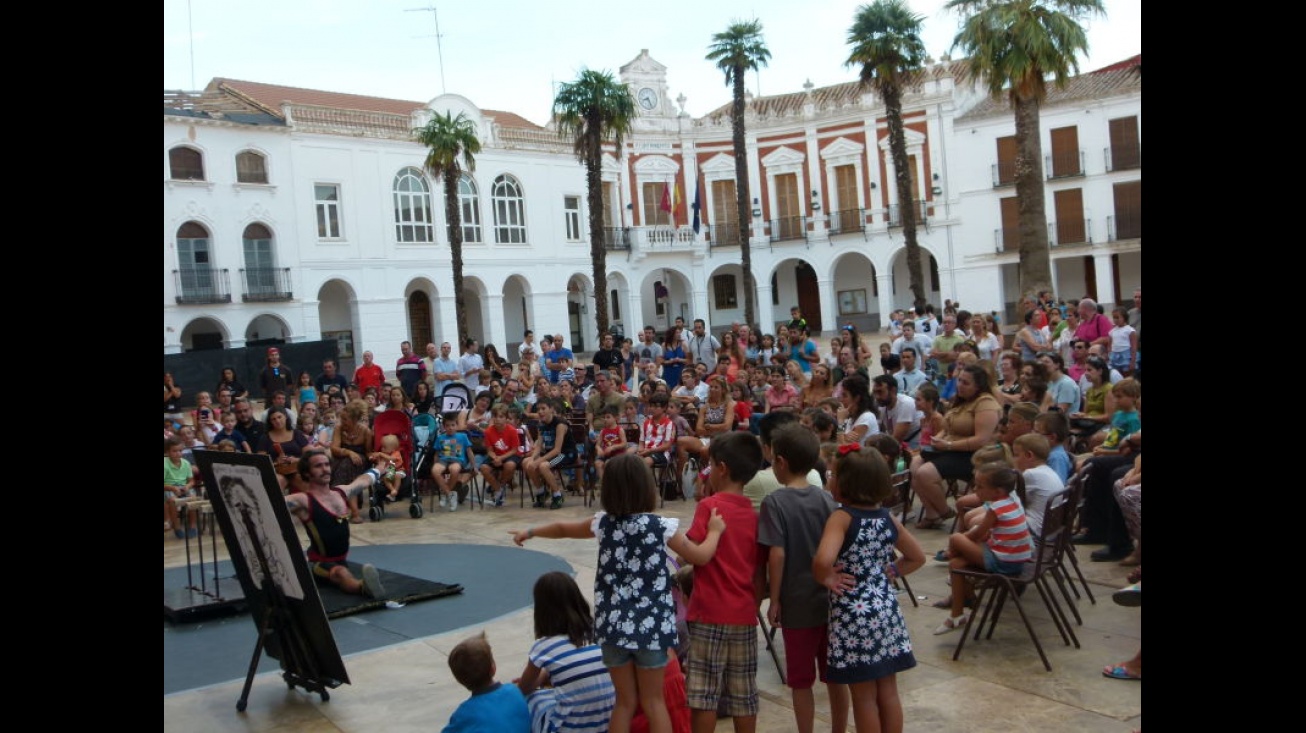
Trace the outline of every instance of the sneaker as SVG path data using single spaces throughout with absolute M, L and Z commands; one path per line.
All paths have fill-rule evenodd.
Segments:
M 1141 582 L 1139 582 L 1114 592 L 1112 597 L 1114 602 L 1119 605 L 1130 607 L 1136 607 L 1141 606 Z
M 456 511 L 458 507 L 458 498 L 457 494 L 451 492 L 448 503 L 448 511 L 452 513 Z
M 536 494 L 533 501 L 532 506 L 534 508 L 544 508 L 546 505 L 546 494 Z
M 447 508 L 447 495 L 441 494 L 439 500 L 439 508 Z
M 186 538 L 196 538 L 198 535 L 198 531 L 196 527 L 191 527 L 186 530 Z
M 496 492 L 494 502 L 494 506 L 498 507 L 502 507 L 505 503 L 506 493 L 506 489 L 502 487 Z
M 363 594 L 374 599 L 379 599 L 385 597 L 385 591 L 375 567 L 371 563 L 362 565 L 362 580 Z
M 186 535 L 184 531 L 180 529 L 176 529 L 174 532 L 174 536 L 178 539 L 184 539 Z
M 560 494 L 553 496 L 550 504 L 548 509 L 554 510 L 559 509 L 563 506 L 564 500 L 564 496 Z

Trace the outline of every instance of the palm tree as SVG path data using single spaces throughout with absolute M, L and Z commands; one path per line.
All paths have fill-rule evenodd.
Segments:
M 951 47 L 964 50 L 969 76 L 983 80 L 995 99 L 1006 93 L 1014 111 L 1016 146 L 1015 173 L 1020 236 L 1019 286 L 1022 296 L 1032 296 L 1043 290 L 1052 290 L 1042 159 L 1039 107 L 1046 94 L 1049 80 L 1063 88 L 1072 73 L 1078 73 L 1077 53 L 1087 51 L 1087 36 L 1078 21 L 1105 13 L 1102 0 L 951 0 L 945 5 L 966 15 Z
M 917 239 L 915 198 L 909 169 L 902 109 L 903 88 L 921 68 L 926 54 L 920 34 L 924 17 L 913 13 L 905 0 L 877 0 L 872 4 L 861 6 L 855 15 L 847 40 L 852 49 L 846 65 L 861 65 L 860 79 L 863 85 L 873 87 L 885 102 L 891 156 L 893 161 L 903 232 L 905 238 L 910 285 L 917 313 L 923 313 L 926 300 L 920 249 Z
M 751 253 L 749 240 L 751 219 L 745 138 L 745 71 L 767 65 L 771 55 L 762 37 L 762 23 L 755 19 L 751 21 L 734 21 L 725 31 L 713 34 L 706 60 L 715 61 L 724 74 L 726 85 L 733 87 L 733 100 L 731 111 L 733 150 L 736 184 L 738 223 L 744 284 L 744 321 L 754 327 L 759 325 L 755 319 L 756 286 L 751 267 Z
M 447 224 L 451 255 L 456 322 L 460 350 L 469 336 L 463 287 L 462 230 L 458 193 L 462 171 L 475 172 L 475 156 L 481 152 L 481 144 L 477 135 L 475 123 L 460 112 L 455 118 L 450 111 L 442 115 L 437 113 L 424 127 L 414 130 L 415 138 L 429 149 L 424 165 L 426 170 L 443 181 Z
M 560 135 L 571 139 L 577 159 L 585 166 L 596 318 L 599 341 L 609 326 L 609 308 L 607 292 L 606 246 L 604 234 L 604 211 L 602 197 L 602 143 L 612 140 L 620 157 L 623 140 L 630 132 L 636 113 L 636 103 L 628 88 L 614 78 L 610 72 L 582 69 L 576 81 L 561 84 L 554 99 L 553 110 Z

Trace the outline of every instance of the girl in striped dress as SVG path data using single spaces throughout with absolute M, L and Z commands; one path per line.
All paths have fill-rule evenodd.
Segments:
M 554 571 L 540 576 L 534 587 L 534 628 L 537 639 L 529 652 L 527 665 L 516 682 L 528 701 L 532 724 L 532 733 L 606 731 L 615 701 L 615 693 L 611 678 L 603 662 L 601 648 L 595 643 L 593 617 L 588 603 L 573 578 L 565 573 Z
M 981 520 L 964 533 L 950 535 L 947 557 L 951 570 L 981 569 L 987 572 L 1018 576 L 1033 556 L 1033 545 L 1023 506 L 1025 490 L 1022 474 L 1002 461 L 978 466 L 974 471 L 975 493 L 983 503 L 984 514 Z M 973 590 L 963 577 L 953 574 L 952 578 L 950 617 L 934 630 L 935 635 L 944 634 L 966 625 L 970 611 L 966 606 L 973 597 Z

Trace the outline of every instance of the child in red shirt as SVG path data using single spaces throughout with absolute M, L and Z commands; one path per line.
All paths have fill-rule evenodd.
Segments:
M 619 413 L 615 407 L 605 406 L 599 411 L 602 427 L 596 439 L 595 447 L 596 453 L 595 464 L 598 480 L 602 483 L 605 461 L 625 452 L 627 448 L 627 444 L 624 431 L 618 424 Z
M 510 423 L 508 405 L 498 404 L 491 409 L 491 425 L 484 431 L 483 442 L 486 449 L 486 459 L 479 469 L 497 508 L 503 506 L 507 489 L 511 484 L 516 470 L 521 461 L 519 453 L 520 442 L 517 427 Z

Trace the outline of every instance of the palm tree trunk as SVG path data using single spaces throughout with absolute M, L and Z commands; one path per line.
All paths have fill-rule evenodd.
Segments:
M 902 97 L 901 88 L 895 84 L 887 83 L 880 89 L 885 102 L 891 153 L 895 170 L 895 180 L 906 247 L 910 286 L 916 312 L 923 314 L 926 298 L 923 276 L 921 252 L 917 239 L 916 219 L 917 215 L 906 147 L 905 131 L 902 116 Z
M 771 330 L 755 320 L 756 310 L 756 285 L 751 266 L 750 229 L 751 220 L 749 183 L 745 139 L 745 68 L 741 65 L 736 65 L 733 72 L 732 135 L 735 169 L 738 225 L 740 245 L 741 268 L 743 272 L 744 310 L 744 322 L 765 332 Z
M 1017 153 L 1015 161 L 1015 176 L 1020 236 L 1018 276 L 1021 296 L 1034 296 L 1042 290 L 1052 291 L 1049 244 L 1045 206 L 1045 191 L 1041 149 L 1039 101 L 1035 96 L 1021 97 L 1013 93 L 1012 102 L 1015 113 L 1015 135 L 1017 143 Z
M 598 332 L 595 343 L 602 344 L 602 335 L 609 329 L 608 288 L 606 274 L 606 252 L 603 223 L 602 184 L 601 173 L 602 157 L 599 120 L 593 119 L 588 124 L 586 135 L 586 170 L 592 266 L 593 272 L 595 317 Z
M 458 337 L 458 353 L 462 352 L 463 347 L 469 337 L 465 301 L 463 291 L 463 273 L 462 236 L 458 188 L 461 171 L 454 166 L 444 170 L 444 181 L 446 212 L 453 281 L 456 322 Z

